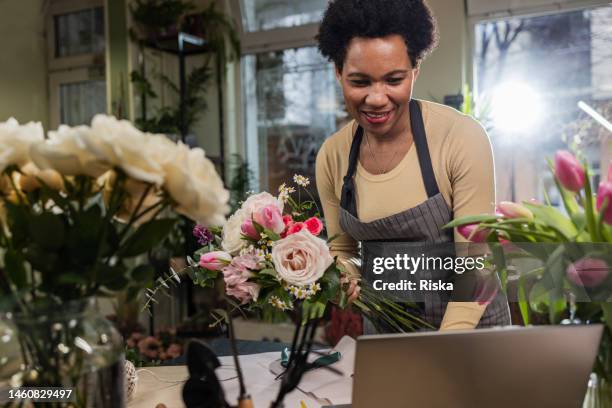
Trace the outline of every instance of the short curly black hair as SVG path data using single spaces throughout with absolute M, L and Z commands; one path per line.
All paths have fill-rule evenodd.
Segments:
M 341 71 L 345 60 L 348 46 L 351 40 L 356 37 L 377 38 L 398 34 L 404 38 L 413 67 L 417 67 L 420 63 L 436 46 L 438 38 L 435 18 L 430 9 L 423 0 L 330 0 L 322 21 L 317 38 L 320 52 L 336 65 L 337 69 Z

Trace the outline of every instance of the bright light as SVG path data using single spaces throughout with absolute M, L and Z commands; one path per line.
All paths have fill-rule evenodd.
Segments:
M 503 132 L 510 133 L 523 133 L 528 131 L 534 127 L 542 118 L 544 111 L 540 96 L 530 87 L 526 84 L 521 82 L 508 82 L 499 86 L 494 90 L 491 101 L 491 111 L 493 123 L 495 128 Z

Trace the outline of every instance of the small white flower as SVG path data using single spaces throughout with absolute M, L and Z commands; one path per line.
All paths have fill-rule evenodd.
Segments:
M 293 177 L 293 181 L 298 185 L 302 187 L 306 187 L 310 184 L 310 180 L 306 177 L 302 175 L 295 174 Z
M 279 200 L 280 200 L 285 203 L 289 200 L 290 194 L 294 193 L 295 192 L 295 188 L 287 186 L 284 182 L 279 188 L 279 197 L 278 195 Z
M 276 308 L 285 311 L 283 310 L 288 310 L 292 309 L 292 305 L 291 303 L 287 304 L 286 302 L 281 300 L 276 296 L 271 296 L 268 301 L 272 306 Z

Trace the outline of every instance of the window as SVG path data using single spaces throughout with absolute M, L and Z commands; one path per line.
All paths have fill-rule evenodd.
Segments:
M 60 119 L 62 124 L 71 125 L 71 126 L 90 123 L 94 115 L 101 112 L 105 112 L 106 108 L 106 85 L 104 80 L 91 80 L 87 81 L 68 83 L 64 83 L 60 85 Z
M 318 22 L 322 19 L 323 12 L 327 4 L 327 0 L 305 0 L 295 1 L 263 0 L 241 0 L 242 17 L 244 30 L 249 32 L 267 30 L 283 27 L 293 27 Z
M 50 1 L 47 17 L 47 26 L 49 51 L 48 53 L 50 126 L 54 128 L 62 124 L 75 125 L 88 124 L 96 113 L 106 113 L 107 109 L 105 71 L 105 24 L 104 9 L 100 0 L 69 0 L 67 1 Z
M 314 182 L 314 166 L 316 155 L 323 141 L 337 130 L 347 119 L 343 106 L 343 99 L 336 81 L 332 65 L 323 58 L 315 47 L 300 48 L 260 54 L 243 57 L 243 74 L 246 95 L 245 106 L 250 163 L 259 163 L 258 169 L 253 169 L 258 174 L 259 190 L 275 191 L 281 183 L 290 181 L 293 175 L 297 173 L 310 177 Z
M 54 16 L 55 22 L 56 57 L 64 57 L 92 53 L 100 53 L 104 51 L 104 12 L 102 6 L 75 12 Z
M 509 173 L 498 171 L 498 185 L 507 185 L 507 190 L 498 191 L 499 198 L 525 200 L 537 196 L 542 199 L 547 188 L 544 181 L 521 173 L 530 161 L 538 164 L 535 175 L 549 172 L 544 158 L 553 156 L 555 150 L 574 144 L 585 154 L 597 173 L 605 155 L 603 143 L 607 131 L 577 106 L 581 100 L 609 119 L 612 113 L 612 5 L 536 16 L 516 17 L 478 23 L 475 27 L 475 51 L 474 66 L 477 101 L 483 118 L 489 125 L 499 170 L 511 168 L 521 169 L 518 175 L 511 174 L 509 183 L 499 179 Z M 513 158 L 516 148 L 521 148 L 521 157 Z M 518 161 L 509 165 L 506 160 Z

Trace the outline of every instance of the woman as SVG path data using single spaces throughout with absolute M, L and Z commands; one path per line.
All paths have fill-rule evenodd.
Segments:
M 331 0 L 323 19 L 318 37 L 320 51 L 335 64 L 337 79 L 342 87 L 346 108 L 354 120 L 325 141 L 317 156 L 316 179 L 329 236 L 342 234 L 332 242 L 332 249 L 350 278 L 349 297 L 353 301 L 359 294 L 358 241 L 363 244 L 380 239 L 442 244 L 467 241 L 454 230 L 441 228 L 453 218 L 494 212 L 495 188 L 492 151 L 487 134 L 475 120 L 451 108 L 425 101 L 411 99 L 413 85 L 418 76 L 420 63 L 435 46 L 436 32 L 434 16 L 422 0 Z M 508 304 L 501 294 L 488 304 L 431 299 L 425 302 L 422 312 L 424 318 L 443 330 L 493 326 L 510 323 Z

